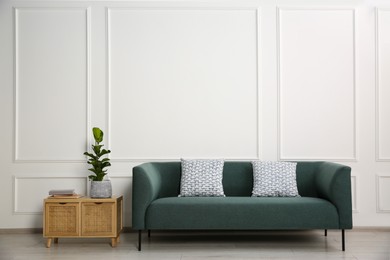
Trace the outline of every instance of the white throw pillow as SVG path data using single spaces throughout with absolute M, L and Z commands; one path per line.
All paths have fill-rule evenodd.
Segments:
M 212 196 L 220 197 L 225 196 L 224 194 L 222 181 L 224 161 L 222 160 L 189 160 L 181 159 L 182 173 L 181 178 L 180 193 L 179 197 L 203 196 L 207 197 Z
M 253 171 L 253 176 L 254 182 L 253 187 L 252 196 L 257 197 L 295 197 L 299 196 L 296 179 L 296 169 L 297 163 L 287 162 L 256 161 L 252 161 Z

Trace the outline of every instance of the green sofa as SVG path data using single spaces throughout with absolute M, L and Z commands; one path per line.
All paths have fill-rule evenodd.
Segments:
M 145 163 L 133 168 L 132 228 L 138 231 L 138 250 L 141 251 L 141 235 L 143 230 L 153 230 L 286 230 L 325 229 L 325 236 L 328 229 L 337 229 L 342 231 L 342 250 L 345 251 L 345 236 L 344 229 L 352 229 L 352 215 L 350 167 L 330 162 L 297 162 L 297 184 L 300 197 L 251 197 L 253 185 L 253 172 L 251 162 L 235 162 L 225 161 L 223 175 L 223 186 L 226 197 L 179 197 L 181 174 L 181 162 L 155 162 Z

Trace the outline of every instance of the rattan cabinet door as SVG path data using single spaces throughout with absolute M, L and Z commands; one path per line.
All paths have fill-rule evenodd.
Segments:
M 45 203 L 45 214 L 44 235 L 47 236 L 57 237 L 68 236 L 80 236 L 79 227 L 79 203 L 58 202 L 52 203 Z
M 81 236 L 97 236 L 101 237 L 103 236 L 112 237 L 116 237 L 116 219 L 115 202 L 81 202 L 81 211 L 82 227 Z

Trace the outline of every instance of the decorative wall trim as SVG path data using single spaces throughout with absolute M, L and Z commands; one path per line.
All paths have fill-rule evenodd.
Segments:
M 12 197 L 13 203 L 13 214 L 16 215 L 38 215 L 42 214 L 42 211 L 24 211 L 19 209 L 18 204 L 18 195 L 20 191 L 18 189 L 18 180 L 29 180 L 27 179 L 36 180 L 36 179 L 43 180 L 51 179 L 60 180 L 66 179 L 85 180 L 85 177 L 79 177 L 75 176 L 71 177 L 65 176 L 57 176 L 53 177 L 43 176 L 36 176 L 32 177 L 22 176 L 13 176 L 13 199 Z M 42 202 L 43 204 L 43 199 L 45 199 L 45 197 L 42 198 Z M 87 181 L 87 185 L 88 187 L 88 183 Z
M 122 175 L 117 175 L 111 176 L 113 175 L 109 174 L 109 178 L 112 179 L 123 179 L 121 178 L 128 179 L 132 179 L 133 177 L 129 175 L 124 176 Z
M 376 198 L 377 204 L 376 202 L 377 207 L 375 208 L 377 208 L 376 212 L 379 213 L 390 213 L 390 208 L 382 208 L 380 204 L 381 197 L 381 193 L 380 182 L 385 179 L 390 179 L 390 174 L 377 174 L 376 177 Z
M 277 33 L 277 159 L 281 161 L 315 161 L 319 160 L 345 162 L 357 162 L 357 117 L 356 113 L 357 109 L 356 78 L 356 27 L 355 8 L 331 7 L 283 7 L 277 7 L 276 24 L 277 30 L 276 35 Z M 314 157 L 310 158 L 306 157 L 305 158 L 284 156 L 282 152 L 282 130 L 281 126 L 283 120 L 281 112 L 283 103 L 282 105 L 281 95 L 282 91 L 281 84 L 281 44 L 280 40 L 281 36 L 281 11 L 285 11 L 291 10 L 302 11 L 352 11 L 353 21 L 353 94 L 353 153 L 352 157 Z
M 380 132 L 379 127 L 380 121 L 379 117 L 380 111 L 380 99 L 379 99 L 381 87 L 379 81 L 379 51 L 380 53 L 379 46 L 379 20 L 380 12 L 389 12 L 390 16 L 390 8 L 376 8 L 375 13 L 375 154 L 377 162 L 390 162 L 390 157 L 382 157 L 380 154 Z
M 262 107 L 259 101 L 261 100 L 262 96 L 262 74 L 262 49 L 260 37 L 261 33 L 261 21 L 260 23 L 261 15 L 261 9 L 259 8 L 254 9 L 256 12 L 256 64 L 257 68 L 256 79 L 257 98 L 256 102 L 257 110 L 257 155 L 255 159 L 260 160 L 262 159 L 261 147 L 262 143 L 262 124 L 263 120 L 262 115 Z
M 81 181 L 86 180 L 86 185 L 85 189 L 88 193 L 85 195 L 89 194 L 90 184 L 88 177 L 80 176 L 82 177 L 76 176 L 56 176 L 52 177 L 48 176 L 35 176 L 31 177 L 27 176 L 13 176 L 13 214 L 18 215 L 38 215 L 42 214 L 42 211 L 24 211 L 20 209 L 19 210 L 18 204 L 18 200 L 17 200 L 19 192 L 18 187 L 18 181 L 21 180 L 40 180 L 44 181 L 45 180 L 52 179 L 60 181 L 66 179 L 83 180 Z M 110 173 L 110 178 L 113 179 L 128 179 L 132 180 L 132 176 L 126 176 L 116 175 L 112 176 Z M 43 200 L 45 198 L 42 198 L 42 202 Z
M 213 7 L 191 6 L 188 5 L 184 6 L 161 6 L 160 2 L 160 6 L 128 7 L 106 7 L 106 42 L 107 72 L 106 70 L 107 78 L 107 105 L 108 103 L 107 112 L 107 145 L 110 149 L 111 143 L 111 128 L 112 130 L 111 121 L 111 91 L 112 87 L 111 82 L 111 30 L 110 32 L 111 24 L 111 10 L 159 10 L 163 11 L 172 10 L 210 10 L 217 11 L 243 11 L 247 10 L 256 12 L 256 51 L 257 55 L 256 60 L 256 65 L 257 69 L 256 74 L 257 95 L 256 99 L 257 121 L 256 125 L 257 129 L 257 141 L 256 156 L 252 158 L 244 157 L 246 158 L 228 158 L 228 160 L 252 160 L 261 159 L 261 139 L 262 135 L 261 126 L 261 106 L 259 103 L 261 96 L 261 51 L 260 30 L 261 30 L 260 23 L 260 8 L 256 7 Z M 111 160 L 114 162 L 134 162 L 157 161 L 173 161 L 180 160 L 180 158 L 168 157 L 113 157 L 109 155 Z
M 354 187 L 354 190 L 352 190 L 352 209 L 353 213 L 359 213 L 359 200 L 358 196 L 359 192 L 358 193 L 359 187 L 359 180 L 358 176 L 354 175 L 352 175 L 351 178 L 352 187 Z
M 118 157 L 114 158 L 110 158 L 111 162 L 120 162 L 124 163 L 126 162 L 139 163 L 143 163 L 151 161 L 156 162 L 176 162 L 174 161 L 180 162 L 181 158 L 175 157 L 163 157 L 165 158 L 159 157 L 138 158 L 133 157 L 131 158 L 123 158 Z M 255 157 L 244 157 L 228 158 L 224 158 L 224 161 L 249 161 L 249 162 L 253 160 L 261 160 L 261 159 L 260 155 Z M 202 159 L 220 159 L 220 157 L 202 157 Z
M 19 10 L 65 10 L 69 11 L 76 10 L 81 10 L 85 11 L 87 41 L 86 45 L 87 57 L 87 66 L 86 70 L 87 72 L 86 79 L 87 77 L 86 88 L 87 95 L 86 104 L 86 126 L 87 130 L 86 135 L 87 144 L 86 149 L 90 148 L 91 141 L 89 137 L 91 126 L 91 54 L 91 7 L 59 7 L 13 7 L 13 25 L 14 39 L 13 43 L 14 57 L 14 73 L 13 77 L 14 81 L 14 124 L 13 141 L 14 139 L 13 148 L 14 162 L 21 163 L 59 163 L 63 162 L 72 163 L 84 162 L 84 160 L 76 159 L 65 159 L 61 158 L 53 159 L 23 159 L 18 156 L 18 148 L 19 144 L 18 140 L 19 134 L 19 83 L 19 37 L 18 39 L 19 31 Z

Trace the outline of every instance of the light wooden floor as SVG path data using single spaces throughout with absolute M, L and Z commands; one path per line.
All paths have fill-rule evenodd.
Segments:
M 323 230 L 313 231 L 292 231 L 288 232 L 282 231 L 242 232 L 153 232 L 150 240 L 144 232 L 142 252 L 137 252 L 137 233 L 125 233 L 121 235 L 121 243 L 114 249 L 109 244 L 109 239 L 86 239 L 76 238 L 60 239 L 59 244 L 52 244 L 51 248 L 45 248 L 45 240 L 41 234 L 0 234 L 0 260 L 17 259 L 29 260 L 38 259 L 92 259 L 96 260 L 125 259 L 129 260 L 136 259 L 176 260 L 211 259 L 221 260 L 244 259 L 312 259 L 316 260 L 323 259 L 373 259 L 390 260 L 390 230 L 354 230 L 346 232 L 346 252 L 341 252 L 341 232 L 328 230 L 328 236 L 324 237 Z

